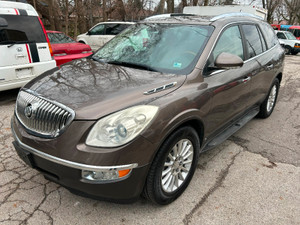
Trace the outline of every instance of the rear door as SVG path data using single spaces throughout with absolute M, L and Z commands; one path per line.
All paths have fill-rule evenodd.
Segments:
M 259 69 L 252 76 L 251 96 L 250 100 L 252 105 L 253 104 L 259 103 L 264 99 L 268 92 L 270 87 L 273 80 L 276 75 L 276 70 L 281 67 L 282 60 L 281 60 L 284 56 L 284 52 L 280 46 L 277 38 L 274 31 L 271 26 L 265 23 L 261 23 L 258 25 L 245 25 L 243 28 L 246 38 L 250 44 L 248 45 L 249 57 L 248 63 L 255 63 L 255 62 L 259 64 Z M 259 46 L 262 45 L 263 52 L 260 53 Z M 257 31 L 259 34 L 259 39 L 257 36 Z M 256 35 L 256 39 L 252 38 L 249 37 L 255 37 Z M 254 48 L 255 52 L 250 49 Z M 251 28 L 252 32 L 249 32 Z M 252 28 L 255 27 L 256 29 Z

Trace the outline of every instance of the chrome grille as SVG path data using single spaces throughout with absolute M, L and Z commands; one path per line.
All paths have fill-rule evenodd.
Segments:
M 74 111 L 63 105 L 59 103 L 51 101 L 42 97 L 33 94 L 28 91 L 21 91 L 18 96 L 16 107 L 16 113 L 17 117 L 23 126 L 30 132 L 36 135 L 51 138 L 55 137 L 62 133 L 65 128 L 71 123 L 75 116 Z

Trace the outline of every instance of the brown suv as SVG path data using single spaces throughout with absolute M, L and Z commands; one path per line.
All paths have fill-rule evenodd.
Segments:
M 20 157 L 28 164 L 43 173 L 46 178 L 58 183 L 75 193 L 110 200 L 126 201 L 138 198 L 141 194 L 159 204 L 167 204 L 175 200 L 187 187 L 193 175 L 200 153 L 214 147 L 222 142 L 257 115 L 266 119 L 273 111 L 282 77 L 284 53 L 271 27 L 257 18 L 238 13 L 210 18 L 193 16 L 150 19 L 132 26 L 110 41 L 90 58 L 74 61 L 52 70 L 28 83 L 19 93 L 14 116 L 12 120 L 12 130 L 15 138 L 14 145 Z

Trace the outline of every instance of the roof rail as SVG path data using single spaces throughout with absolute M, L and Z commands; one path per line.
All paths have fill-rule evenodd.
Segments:
M 259 16 L 248 13 L 238 12 L 234 12 L 232 13 L 228 13 L 219 15 L 214 17 L 209 20 L 212 22 L 213 22 L 220 19 L 228 17 L 251 17 L 256 18 L 262 20 L 263 20 L 263 18 Z

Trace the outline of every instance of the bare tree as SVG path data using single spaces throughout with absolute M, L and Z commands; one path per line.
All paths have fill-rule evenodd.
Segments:
M 268 10 L 267 15 L 267 20 L 270 24 L 271 23 L 273 22 L 275 9 L 281 4 L 282 0 L 262 0 L 263 9 L 264 8 Z

